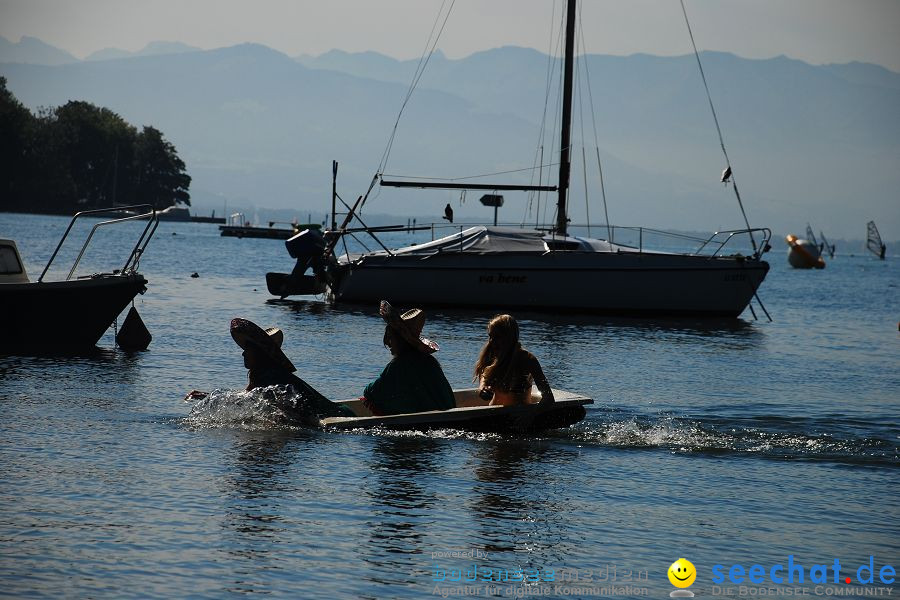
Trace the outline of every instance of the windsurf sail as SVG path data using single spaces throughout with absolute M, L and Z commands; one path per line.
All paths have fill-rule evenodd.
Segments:
M 823 251 L 828 253 L 830 258 L 834 257 L 835 250 L 835 246 L 829 243 L 823 232 L 820 231 L 820 236 Z
M 867 224 L 867 249 L 884 261 L 886 247 L 882 241 L 879 233 L 874 221 L 869 221 Z
M 813 231 L 809 223 L 808 223 L 806 227 L 806 239 L 810 242 L 815 246 L 821 250 L 821 247 L 815 236 Z

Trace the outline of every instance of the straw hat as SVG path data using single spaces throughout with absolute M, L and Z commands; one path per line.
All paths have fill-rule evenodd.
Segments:
M 280 329 L 273 327 L 264 330 L 253 322 L 242 318 L 233 318 L 230 325 L 230 331 L 233 338 L 238 345 L 246 351 L 248 347 L 262 352 L 278 365 L 292 372 L 297 370 L 281 349 L 283 341 L 283 333 Z
M 420 309 L 412 309 L 401 314 L 386 301 L 381 300 L 379 313 L 388 325 L 397 332 L 415 349 L 424 353 L 432 353 L 438 351 L 439 347 L 436 343 L 420 336 L 425 322 L 425 313 Z

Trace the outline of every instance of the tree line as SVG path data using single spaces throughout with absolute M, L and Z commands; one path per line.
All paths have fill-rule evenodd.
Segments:
M 151 204 L 158 210 L 177 204 L 190 205 L 189 187 L 191 180 L 174 146 L 154 127 L 144 126 L 140 131 L 111 110 L 82 101 L 71 101 L 57 108 L 41 108 L 34 114 L 7 89 L 6 77 L 0 76 L 0 211 L 60 214 L 71 214 L 81 210 L 131 204 Z

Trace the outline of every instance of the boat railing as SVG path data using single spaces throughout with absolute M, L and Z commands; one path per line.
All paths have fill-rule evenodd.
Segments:
M 112 219 L 95 224 L 88 235 L 67 276 L 66 281 L 71 279 L 95 233 L 101 227 L 129 221 L 147 219 L 147 223 L 120 271 L 125 274 L 129 269 L 136 270 L 140 258 L 153 235 L 159 223 L 156 210 L 150 204 L 140 204 L 138 205 L 120 206 L 113 208 L 106 208 L 81 211 L 74 215 L 48 262 L 37 281 L 41 282 L 58 254 L 65 240 L 72 229 L 77 219 L 83 216 L 132 210 L 143 211 L 132 215 Z
M 572 230 L 584 229 L 586 237 L 593 237 L 593 230 L 599 230 L 603 233 L 606 233 L 607 241 L 618 246 L 622 246 L 643 252 L 648 241 L 654 240 L 657 242 L 652 247 L 657 250 L 663 248 L 676 249 L 682 252 L 686 251 L 686 244 L 692 249 L 706 240 L 696 235 L 635 226 L 605 225 L 589 225 L 569 224 L 569 235 L 575 237 L 582 237 Z
M 734 248 L 742 238 L 748 241 L 748 255 L 759 258 L 768 246 L 771 236 L 770 228 L 760 228 L 720 231 L 705 237 L 695 234 L 674 232 L 645 227 L 612 225 L 593 225 L 569 224 L 568 237 L 593 237 L 594 231 L 601 231 L 610 243 L 639 252 L 651 249 L 687 254 L 705 255 L 711 258 L 720 255 L 725 247 Z M 365 233 L 373 237 L 391 255 L 391 250 L 376 237 L 375 233 L 391 233 L 429 231 L 431 240 L 452 235 L 459 236 L 460 243 L 459 250 L 463 251 L 463 230 L 473 227 L 494 225 L 486 222 L 445 223 L 437 222 L 418 224 L 411 220 L 407 225 L 395 225 L 346 229 L 343 233 L 360 240 L 353 234 Z M 554 237 L 554 229 L 518 223 L 509 223 L 500 225 L 504 227 L 544 231 L 549 236 Z M 755 234 L 762 235 L 762 242 L 755 251 L 750 248 L 749 238 Z
M 756 259 L 760 259 L 764 253 L 771 249 L 770 242 L 772 234 L 770 228 L 752 228 L 750 229 L 744 229 L 716 232 L 711 236 L 700 246 L 696 252 L 698 254 L 703 254 L 708 248 L 712 250 L 708 257 L 714 257 L 720 254 L 725 246 L 737 238 L 745 236 L 753 240 L 753 234 L 758 232 L 762 237 L 761 241 L 751 254 Z

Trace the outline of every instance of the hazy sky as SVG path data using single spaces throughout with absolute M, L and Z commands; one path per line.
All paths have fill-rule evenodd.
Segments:
M 112 47 L 135 51 L 152 41 L 179 41 L 206 49 L 257 41 L 289 55 L 319 54 L 334 48 L 350 51 L 374 50 L 398 58 L 417 58 L 421 53 L 442 0 L 57 0 L 0 0 L 0 35 L 16 43 L 23 35 L 38 37 L 81 58 L 97 50 Z M 685 0 L 699 48 L 726 51 L 750 58 L 765 58 L 782 54 L 816 64 L 857 61 L 877 63 L 900 73 L 900 0 Z M 587 52 L 625 55 L 637 52 L 666 55 L 684 54 L 691 51 L 678 0 L 587 0 L 582 4 Z M 506 45 L 530 46 L 548 52 L 551 15 L 560 0 L 457 0 L 439 47 L 453 59 L 479 50 Z

